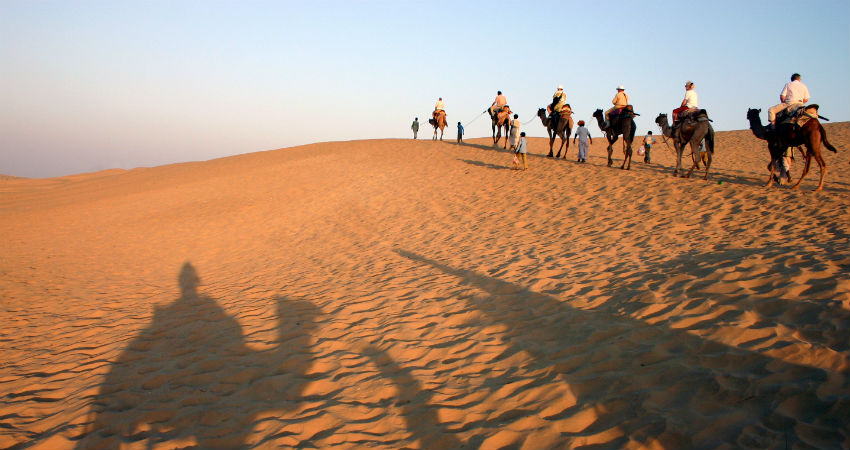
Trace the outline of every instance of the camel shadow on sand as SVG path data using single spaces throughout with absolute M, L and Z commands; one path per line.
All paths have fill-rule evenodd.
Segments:
M 848 373 L 796 364 L 768 356 L 760 352 L 708 340 L 666 322 L 652 324 L 628 317 L 628 302 L 636 292 L 679 271 L 697 277 L 706 275 L 693 264 L 698 255 L 684 255 L 647 272 L 644 280 L 617 286 L 616 274 L 611 275 L 612 300 L 595 309 L 578 309 L 548 295 L 469 270 L 455 268 L 412 252 L 396 249 L 405 258 L 457 278 L 459 282 L 482 292 L 465 300 L 494 323 L 504 325 L 507 349 L 494 360 L 501 361 L 521 351 L 533 357 L 533 365 L 563 379 L 577 399 L 575 405 L 544 419 L 557 420 L 592 411 L 595 420 L 581 431 L 561 432 L 562 438 L 579 446 L 585 437 L 617 430 L 610 441 L 580 448 L 628 448 L 635 446 L 700 449 L 727 447 L 750 448 L 808 448 L 813 443 L 830 443 L 825 448 L 839 448 L 850 440 L 850 429 L 842 417 L 850 403 Z M 811 303 L 809 314 L 848 317 L 838 306 Z M 713 301 L 713 293 L 693 285 L 686 294 L 698 297 L 696 301 Z M 741 258 L 747 252 L 737 248 L 715 258 Z M 793 302 L 778 299 L 775 309 L 794 307 Z M 713 423 L 709 430 L 694 428 L 694 423 Z M 833 342 L 838 351 L 847 351 L 840 338 Z
M 248 347 L 238 322 L 221 308 L 215 300 L 198 293 L 199 279 L 193 266 L 186 262 L 179 275 L 180 297 L 169 305 L 155 308 L 151 324 L 132 340 L 110 368 L 93 403 L 92 412 L 93 418 L 80 437 L 76 449 L 118 449 L 124 445 L 145 443 L 148 449 L 167 441 L 179 447 L 211 449 L 237 449 L 245 447 L 258 415 L 269 412 L 293 410 L 301 400 L 301 394 L 308 380 L 304 377 L 312 364 L 311 335 L 321 311 L 309 301 L 278 297 L 278 340 L 274 349 L 259 351 Z

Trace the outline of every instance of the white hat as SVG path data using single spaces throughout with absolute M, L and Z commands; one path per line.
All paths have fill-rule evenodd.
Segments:
M 622 85 L 620 85 L 615 89 L 620 90 L 625 90 L 624 86 Z
M 558 85 L 558 89 L 557 87 L 558 90 L 563 90 L 563 86 L 562 85 Z

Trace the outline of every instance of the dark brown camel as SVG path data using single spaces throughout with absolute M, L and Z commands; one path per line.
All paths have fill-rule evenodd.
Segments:
M 632 143 L 634 138 L 636 127 L 634 117 L 640 114 L 634 113 L 631 104 L 619 114 L 611 117 L 610 125 L 606 127 L 604 121 L 604 115 L 603 110 L 598 109 L 592 114 L 597 120 L 600 130 L 605 133 L 608 143 L 607 151 L 608 153 L 608 167 L 612 166 L 613 162 L 612 155 L 613 149 L 613 145 L 617 140 L 619 135 L 623 135 L 623 144 L 624 160 L 621 169 L 629 170 L 632 156 Z
M 569 116 L 571 111 L 565 115 L 561 115 L 557 123 L 550 120 L 544 108 L 539 108 L 537 114 L 540 118 L 543 126 L 547 128 L 547 132 L 549 136 L 549 141 L 550 149 L 548 157 L 553 157 L 553 146 L 556 136 L 560 136 L 561 142 L 556 158 L 560 158 L 562 149 L 564 149 L 564 157 L 566 160 L 569 147 L 569 137 L 571 133 L 572 121 Z
M 437 130 L 439 127 L 440 133 L 440 139 L 442 142 L 444 128 L 446 127 L 447 121 L 447 116 L 444 110 L 434 111 L 433 116 L 428 122 L 434 127 L 434 132 L 432 140 L 437 140 Z
M 773 185 L 775 168 L 787 148 L 805 145 L 805 164 L 799 180 L 791 189 L 797 189 L 809 170 L 812 158 L 816 160 L 820 168 L 820 177 L 818 185 L 814 191 L 819 193 L 823 188 L 825 175 L 827 168 L 821 153 L 821 142 L 829 150 L 837 153 L 837 149 L 828 142 L 825 130 L 818 119 L 829 120 L 818 115 L 818 105 L 814 104 L 805 107 L 803 114 L 797 120 L 783 123 L 777 118 L 778 123 L 772 130 L 763 126 L 759 115 L 760 109 L 749 109 L 747 115 L 751 129 L 756 137 L 762 136 L 767 141 L 772 160 L 769 166 L 770 173 L 767 188 Z M 801 126 L 793 122 L 803 122 Z
M 497 146 L 502 134 L 502 130 L 504 127 L 505 139 L 504 149 L 507 149 L 510 128 L 511 126 L 510 122 L 511 114 L 512 113 L 508 105 L 504 105 L 498 113 L 490 114 L 493 134 L 494 146 Z
M 714 150 L 714 132 L 707 114 L 705 110 L 699 110 L 693 119 L 684 120 L 675 130 L 670 127 L 666 114 L 661 114 L 654 120 L 661 129 L 664 136 L 672 138 L 677 156 L 677 162 L 673 174 L 678 177 L 680 170 L 683 172 L 681 161 L 685 146 L 689 144 L 692 152 L 693 165 L 684 177 L 689 178 L 694 169 L 698 169 L 700 160 L 705 166 L 705 173 L 704 180 L 707 180 Z M 704 153 L 699 151 L 700 144 L 704 140 L 706 144 Z

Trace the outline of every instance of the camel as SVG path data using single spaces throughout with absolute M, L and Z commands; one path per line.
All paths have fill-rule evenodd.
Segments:
M 553 157 L 553 146 L 556 135 L 561 138 L 561 142 L 556 158 L 560 158 L 561 150 L 566 146 L 564 153 L 564 157 L 566 160 L 569 147 L 569 137 L 571 133 L 572 121 L 570 117 L 571 111 L 566 115 L 562 115 L 556 124 L 551 122 L 544 108 L 539 108 L 537 114 L 540 118 L 543 126 L 547 128 L 547 132 L 549 136 L 549 141 L 550 149 L 548 157 Z
M 782 185 L 782 178 L 786 179 L 788 183 L 792 182 L 790 170 L 786 170 L 782 162 L 782 158 L 784 153 L 784 149 L 775 148 L 771 143 L 775 141 L 772 135 L 772 129 L 770 132 L 762 124 L 759 115 L 761 109 L 754 109 L 750 108 L 747 113 L 747 117 L 751 130 L 756 138 L 767 141 L 770 157 L 770 161 L 767 166 L 767 170 L 770 174 L 767 187 L 771 187 L 774 181 Z M 778 167 L 779 177 L 773 174 Z M 804 152 L 798 148 L 803 156 Z M 769 140 L 768 134 L 771 135 Z
M 445 129 L 447 122 L 447 118 L 445 110 L 435 111 L 433 118 L 429 119 L 429 123 L 434 127 L 434 134 L 432 140 L 437 140 L 437 130 L 439 127 L 440 133 L 440 139 L 442 142 L 444 127 Z
M 505 136 L 505 141 L 504 148 L 507 149 L 511 124 L 511 111 L 508 105 L 504 105 L 498 113 L 494 114 L 490 113 L 493 134 L 494 146 L 497 146 L 500 139 L 501 138 L 502 128 L 504 128 Z
M 768 167 L 770 174 L 766 187 L 772 186 L 774 179 L 774 172 L 784 153 L 787 148 L 805 145 L 805 164 L 799 180 L 791 189 L 797 189 L 809 170 L 812 158 L 818 163 L 820 170 L 820 179 L 815 192 L 822 191 L 827 167 L 821 154 L 821 142 L 829 150 L 837 153 L 837 149 L 828 142 L 825 130 L 818 119 L 829 120 L 818 114 L 819 105 L 813 104 L 805 107 L 800 125 L 791 122 L 779 123 L 772 130 L 763 126 L 759 114 L 761 109 L 749 109 L 747 115 L 751 129 L 756 137 L 767 141 L 769 151 L 771 155 L 771 163 Z M 790 182 L 790 173 L 788 177 Z
M 705 173 L 704 180 L 707 180 L 714 150 L 714 132 L 707 114 L 704 109 L 698 112 L 695 119 L 682 122 L 675 130 L 670 127 L 666 114 L 659 114 L 655 121 L 661 129 L 664 136 L 672 138 L 677 156 L 677 163 L 673 175 L 678 176 L 682 167 L 682 156 L 686 145 L 690 144 L 692 153 L 693 165 L 683 178 L 689 178 L 694 169 L 698 169 L 701 160 L 705 166 Z M 705 151 L 699 152 L 700 144 L 705 139 Z
M 630 104 L 619 114 L 611 118 L 610 126 L 606 127 L 604 123 L 604 115 L 603 110 L 598 109 L 592 114 L 597 120 L 600 130 L 605 133 L 608 143 L 607 149 L 608 155 L 608 167 L 612 166 L 613 162 L 612 155 L 613 149 L 613 145 L 617 140 L 619 135 L 623 135 L 623 144 L 624 160 L 621 169 L 630 170 L 630 164 L 632 156 L 632 143 L 634 138 L 636 127 L 634 119 L 638 114 L 634 112 Z

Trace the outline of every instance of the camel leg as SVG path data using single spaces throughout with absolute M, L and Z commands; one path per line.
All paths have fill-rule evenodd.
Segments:
M 624 158 L 623 162 L 621 166 L 621 170 L 625 169 L 626 163 L 628 158 L 625 146 L 625 139 L 623 142 L 623 150 Z
M 555 158 L 560 158 L 564 145 L 564 138 L 563 134 L 559 134 L 560 140 L 559 150 L 556 155 Z M 565 157 L 566 159 L 566 154 Z
M 804 167 L 801 174 L 800 178 L 797 182 L 792 188 L 792 190 L 798 189 L 802 181 L 809 171 L 812 158 L 812 154 L 810 150 L 805 156 L 806 156 Z
M 825 175 L 827 171 L 827 167 L 825 162 L 818 148 L 816 151 L 811 151 L 806 155 L 813 154 L 815 161 L 819 164 L 820 173 L 819 182 L 817 188 L 813 191 L 818 192 L 822 191 L 824 184 Z M 807 157 L 807 163 L 811 158 L 812 157 Z
M 705 160 L 703 161 L 705 165 L 706 169 L 705 173 L 704 180 L 708 180 L 709 168 L 712 161 L 711 153 L 707 150 L 705 153 Z
M 769 188 L 770 188 L 774 182 L 775 170 L 775 162 L 771 157 L 772 161 L 768 164 L 769 178 L 767 185 L 764 187 Z

